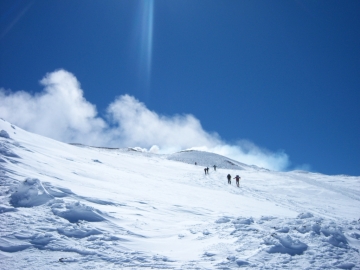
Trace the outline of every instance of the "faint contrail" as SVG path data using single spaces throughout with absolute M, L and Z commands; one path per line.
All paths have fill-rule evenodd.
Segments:
M 32 1 L 18 13 L 18 15 L 12 20 L 10 24 L 0 35 L 0 39 L 2 39 L 13 27 L 21 18 L 28 10 L 33 4 L 33 1 Z

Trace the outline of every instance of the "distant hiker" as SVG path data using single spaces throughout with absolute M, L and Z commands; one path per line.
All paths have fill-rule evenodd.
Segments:
M 214 171 L 216 171 L 216 167 L 218 166 L 214 165 L 213 168 L 214 166 Z
M 207 174 L 209 174 L 209 168 L 207 166 L 206 171 L 207 169 Z
M 236 179 L 236 184 L 238 188 L 239 186 L 239 180 L 242 178 L 238 175 L 237 175 L 233 178 Z
M 204 168 L 205 176 L 207 173 L 207 168 Z
M 231 175 L 229 174 L 227 175 L 228 183 L 229 184 L 231 184 Z
M 195 165 L 197 165 L 197 162 L 195 162 Z

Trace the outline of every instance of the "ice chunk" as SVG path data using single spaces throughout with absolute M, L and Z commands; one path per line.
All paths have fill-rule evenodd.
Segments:
M 19 184 L 15 191 L 11 194 L 10 199 L 10 203 L 15 207 L 31 207 L 40 205 L 44 204 L 53 198 L 47 191 L 43 186 L 40 181 L 41 180 L 29 178 L 23 182 Z

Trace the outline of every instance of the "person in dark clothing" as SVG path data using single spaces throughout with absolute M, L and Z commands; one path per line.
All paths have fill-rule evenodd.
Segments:
M 207 168 L 204 168 L 205 176 L 207 173 Z
M 206 171 L 207 169 L 207 174 L 209 174 L 209 168 L 207 166 Z
M 227 175 L 228 183 L 229 184 L 231 184 L 231 175 L 229 174 Z
M 218 166 L 214 165 L 213 168 L 214 166 L 214 171 L 216 171 L 216 167 Z
M 242 178 L 238 175 L 237 175 L 233 178 L 236 179 L 236 184 L 238 188 L 239 186 L 239 180 Z

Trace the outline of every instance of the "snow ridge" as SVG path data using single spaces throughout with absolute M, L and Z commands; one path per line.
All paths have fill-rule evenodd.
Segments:
M 193 150 L 186 150 L 180 152 L 169 155 L 166 157 L 170 160 L 178 161 L 190 164 L 196 164 L 200 166 L 209 167 L 213 167 L 215 164 L 217 168 L 222 169 L 242 170 L 246 169 L 251 170 L 251 169 L 260 170 L 264 170 L 268 171 L 268 170 L 260 168 L 254 165 L 250 166 L 240 162 L 231 159 L 217 154 L 208 152 Z

